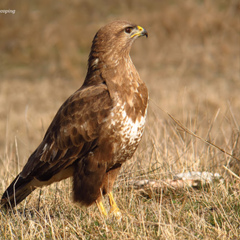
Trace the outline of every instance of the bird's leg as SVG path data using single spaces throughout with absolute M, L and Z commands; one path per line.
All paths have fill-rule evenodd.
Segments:
M 96 201 L 97 206 L 101 214 L 105 217 L 107 217 L 107 213 L 105 209 L 101 200 L 100 201 Z
M 110 210 L 110 214 L 111 213 L 119 220 L 121 220 L 122 214 L 117 205 L 113 197 L 113 196 L 112 192 L 110 192 L 108 193 L 110 208 L 111 206 Z

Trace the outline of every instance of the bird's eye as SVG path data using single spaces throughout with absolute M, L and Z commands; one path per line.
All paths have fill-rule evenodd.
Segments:
M 133 28 L 131 27 L 126 27 L 125 30 L 126 33 L 130 34 L 131 33 Z

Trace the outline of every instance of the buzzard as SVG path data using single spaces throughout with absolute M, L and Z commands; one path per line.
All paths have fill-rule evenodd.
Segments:
M 73 177 L 73 200 L 83 205 L 89 206 L 95 202 L 103 215 L 108 215 L 102 203 L 102 197 L 107 194 L 109 198 L 110 211 L 117 216 L 121 215 L 111 192 L 117 175 L 123 163 L 132 157 L 141 139 L 143 133 L 148 103 L 148 92 L 146 86 L 139 76 L 129 55 L 132 44 L 139 36 L 149 36 L 144 28 L 126 21 L 114 21 L 101 28 L 96 34 L 93 40 L 88 62 L 88 71 L 83 85 L 65 101 L 56 114 L 41 143 L 31 155 L 20 173 L 13 181 L 3 194 L 1 201 L 1 205 L 6 208 L 13 208 L 37 188 L 68 178 Z

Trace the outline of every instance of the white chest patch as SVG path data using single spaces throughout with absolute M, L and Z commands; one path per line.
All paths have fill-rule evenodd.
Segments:
M 117 161 L 124 161 L 130 158 L 131 158 L 137 147 L 141 139 L 143 134 L 147 110 L 144 115 L 145 116 L 140 116 L 136 118 L 136 121 L 133 121 L 131 117 L 127 115 L 126 111 L 125 110 L 124 105 L 120 107 L 119 104 L 117 107 L 118 111 L 113 111 L 111 115 L 111 123 L 109 127 L 110 128 L 112 129 L 114 135 L 114 139 L 116 139 L 115 148 L 117 155 L 115 156 Z
M 135 143 L 137 141 L 141 138 L 145 122 L 145 116 L 141 116 L 140 119 L 141 120 L 137 119 L 136 120 L 134 123 L 131 117 L 127 116 L 126 111 L 124 110 L 120 111 L 120 112 L 122 116 L 121 117 L 123 120 L 122 127 L 121 125 L 120 135 L 122 136 L 123 140 L 126 139 L 129 144 Z

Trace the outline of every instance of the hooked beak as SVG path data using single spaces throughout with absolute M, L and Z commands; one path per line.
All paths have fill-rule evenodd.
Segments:
M 134 36 L 141 37 L 139 36 L 144 36 L 148 37 L 148 34 L 146 30 L 140 26 L 137 26 L 134 30 L 131 35 L 131 38 L 136 37 Z

